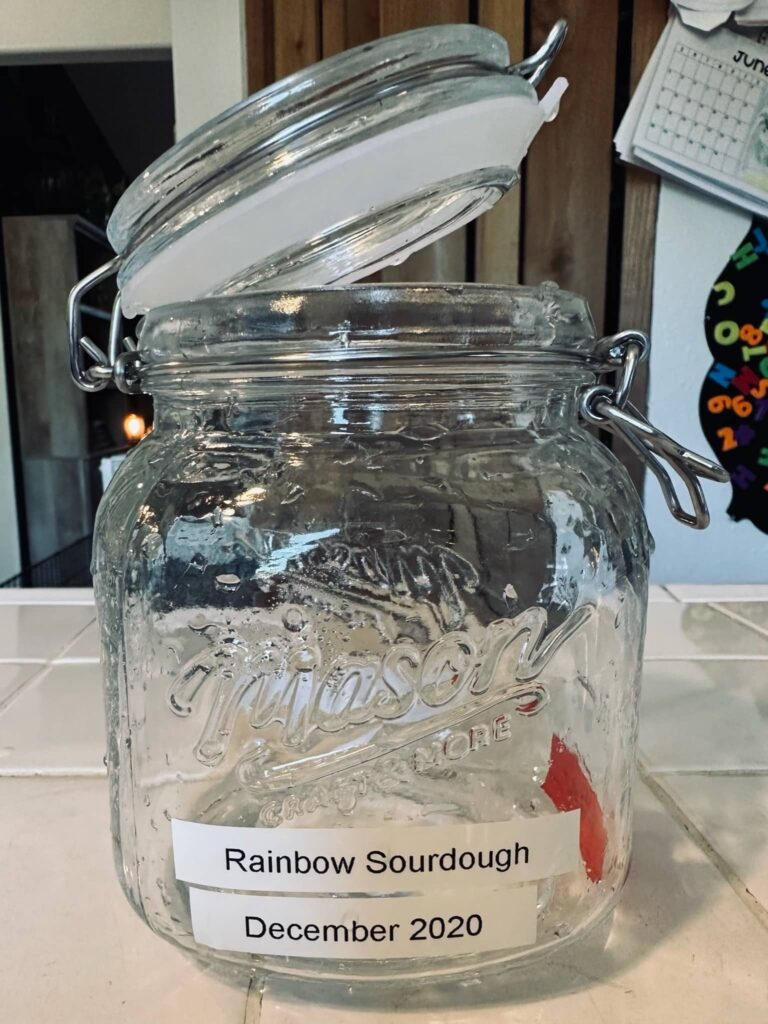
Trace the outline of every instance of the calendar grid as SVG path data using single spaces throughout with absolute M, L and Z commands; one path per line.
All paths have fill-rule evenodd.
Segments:
M 686 158 L 700 165 L 727 175 L 735 175 L 739 172 L 742 154 L 764 96 L 764 90 L 749 72 L 678 42 L 675 46 L 662 80 L 646 131 L 646 141 L 660 150 Z
M 761 216 L 768 216 L 768 46 L 724 28 L 707 35 L 690 30 L 677 17 L 671 17 L 635 92 L 614 140 L 621 158 L 648 168 Z

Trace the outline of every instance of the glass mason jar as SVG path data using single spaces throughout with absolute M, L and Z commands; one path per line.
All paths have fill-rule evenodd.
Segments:
M 571 942 L 612 909 L 627 873 L 639 674 L 644 634 L 650 540 L 640 502 L 623 466 L 578 419 L 580 397 L 606 364 L 584 301 L 553 287 L 361 285 L 208 299 L 153 310 L 140 332 L 141 387 L 155 396 L 156 425 L 120 468 L 99 509 L 93 566 L 107 685 L 109 771 L 115 858 L 128 899 L 157 934 L 210 960 L 309 977 L 377 979 L 466 974 L 528 958 Z

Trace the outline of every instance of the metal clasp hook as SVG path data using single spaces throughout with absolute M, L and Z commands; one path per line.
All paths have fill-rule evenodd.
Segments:
M 686 448 L 651 424 L 628 400 L 637 365 L 646 358 L 650 348 L 649 338 L 641 332 L 626 331 L 604 340 L 603 347 L 607 357 L 606 369 L 620 366 L 621 372 L 616 387 L 599 384 L 584 390 L 580 400 L 580 411 L 583 418 L 616 434 L 647 464 L 658 480 L 669 510 L 677 520 L 696 529 L 705 529 L 709 523 L 710 516 L 699 478 L 725 483 L 730 479 L 728 472 L 716 463 Z M 693 506 L 693 512 L 688 512 L 682 507 L 671 477 L 659 459 L 663 459 L 683 481 Z
M 567 21 L 563 19 L 559 19 L 550 31 L 544 43 L 535 53 L 508 68 L 508 72 L 526 78 L 535 88 L 542 80 L 564 43 L 568 28 Z
M 122 335 L 123 322 L 119 292 L 114 302 L 110 322 L 108 351 L 106 355 L 90 338 L 82 334 L 81 302 L 86 293 L 117 271 L 121 257 L 116 256 L 82 279 L 69 293 L 67 308 L 70 366 L 71 374 L 78 387 L 87 392 L 98 392 L 114 382 L 120 390 L 130 393 L 138 390 L 137 381 L 140 360 L 133 340 Z M 83 365 L 82 352 L 87 353 L 94 362 L 88 367 Z

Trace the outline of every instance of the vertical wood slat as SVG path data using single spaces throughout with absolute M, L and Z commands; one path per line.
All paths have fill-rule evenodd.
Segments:
M 467 230 L 459 230 L 448 235 L 429 246 L 415 253 L 400 265 L 382 270 L 381 277 L 383 281 L 462 281 L 466 278 Z M 448 23 L 465 23 L 469 21 L 469 0 L 380 0 L 379 35 L 383 36 L 435 24 Z
M 380 0 L 321 0 L 322 30 L 322 54 L 324 58 L 331 56 L 346 49 L 370 42 L 379 36 L 380 10 Z
M 521 197 L 519 185 L 515 185 L 498 204 L 476 221 L 475 278 L 478 282 L 499 283 L 515 283 L 519 281 L 520 271 L 520 243 Z M 497 32 L 508 40 L 511 64 L 523 59 L 525 43 L 525 0 L 480 0 L 478 10 L 478 23 Z
M 346 21 L 347 5 L 346 0 L 321 0 L 321 38 L 322 56 L 326 58 L 341 52 L 348 47 L 347 40 Z
M 625 190 L 620 303 L 620 329 L 633 327 L 646 330 L 650 327 L 656 216 L 658 200 L 659 180 L 657 174 L 628 165 L 625 170 Z M 666 23 L 668 6 L 666 0 L 634 0 L 631 77 L 631 91 L 634 92 Z
M 248 95 L 260 90 L 275 81 L 274 64 L 274 33 L 272 17 L 273 0 L 244 0 L 244 24 L 246 55 L 246 74 Z
M 276 0 L 273 5 L 274 45 L 274 71 L 276 80 L 289 75 L 321 59 L 320 3 L 316 0 Z
M 571 85 L 563 98 L 558 119 L 543 127 L 531 148 L 525 172 L 523 278 L 526 283 L 554 280 L 563 287 L 586 296 L 601 331 L 605 299 L 611 180 L 615 74 L 619 0 L 602 0 L 598 16 L 595 5 L 581 0 L 531 0 L 531 52 L 537 48 L 559 16 L 568 19 L 570 34 L 547 81 L 555 75 L 567 77 Z
M 625 169 L 624 211 L 619 312 L 619 329 L 649 330 L 651 318 L 656 221 L 660 178 L 652 172 L 628 165 Z M 667 21 L 668 7 L 666 0 L 635 0 L 633 14 L 630 90 L 633 94 Z M 642 495 L 646 475 L 645 466 L 625 444 L 618 442 L 614 445 L 614 452 L 626 466 L 638 492 Z M 639 365 L 629 400 L 643 413 L 647 409 L 648 387 L 648 362 Z

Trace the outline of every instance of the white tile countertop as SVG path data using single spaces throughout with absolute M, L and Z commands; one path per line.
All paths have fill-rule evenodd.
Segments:
M 644 678 L 633 861 L 627 886 L 607 938 L 597 936 L 535 970 L 511 972 L 501 988 L 477 983 L 446 992 L 437 984 L 394 995 L 387 1010 L 364 1011 L 347 988 L 322 1003 L 284 983 L 226 984 L 154 936 L 130 909 L 115 878 L 111 855 L 104 760 L 104 726 L 93 600 L 90 591 L 0 591 L 0 1020 L 5 1024 L 106 1024 L 377 1024 L 391 1020 L 409 1024 L 766 1024 L 768 1011 L 768 587 L 672 587 L 652 589 Z

